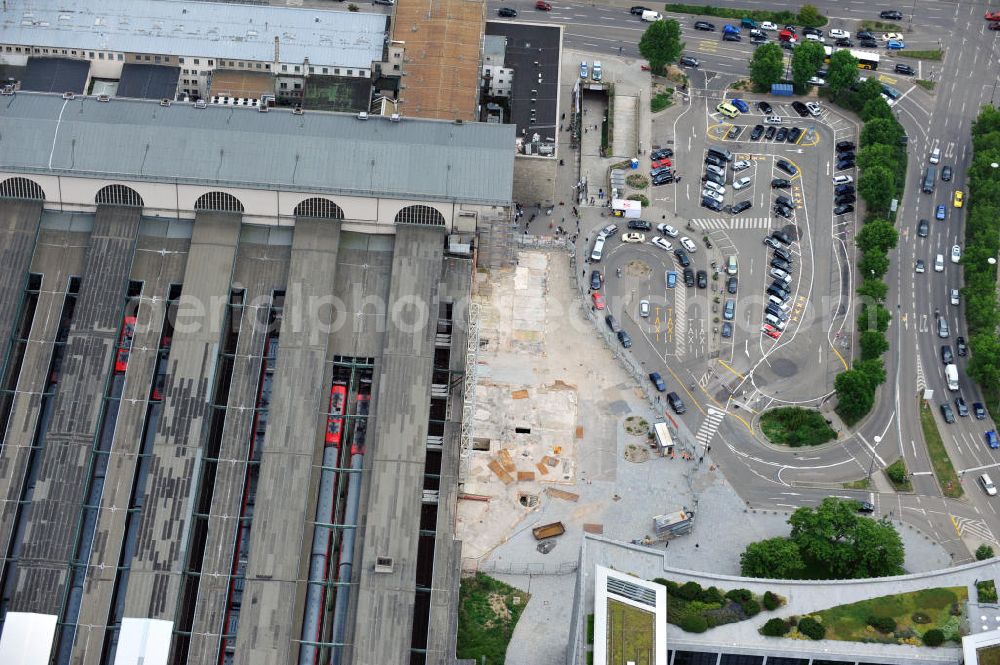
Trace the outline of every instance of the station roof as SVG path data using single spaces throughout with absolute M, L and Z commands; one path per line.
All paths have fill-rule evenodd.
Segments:
M 21 80 L 21 89 L 26 91 L 43 92 L 73 92 L 79 94 L 83 93 L 87 81 L 90 65 L 88 61 L 58 58 L 48 58 L 30 57 L 27 66 Z
M 181 68 L 161 65 L 126 63 L 122 69 L 119 85 L 115 94 L 120 97 L 127 97 L 158 100 L 166 98 L 171 100 L 175 94 Z
M 0 104 L 0 170 L 126 180 L 149 180 L 220 186 L 324 192 L 352 195 L 451 201 L 488 205 L 509 205 L 512 195 L 514 143 L 513 126 L 481 123 L 461 123 L 404 118 L 397 122 L 378 115 L 362 121 L 354 114 L 311 112 L 299 116 L 281 108 L 264 113 L 249 109 L 211 106 L 200 110 L 192 104 L 176 103 L 166 107 L 152 101 L 114 98 L 106 103 L 87 96 L 68 100 L 52 94 L 19 93 Z
M 0 14 L 0 43 L 117 52 L 211 57 L 269 62 L 274 60 L 275 38 L 279 38 L 281 63 L 302 63 L 307 57 L 311 64 L 368 68 L 382 57 L 387 20 L 383 14 L 216 2 L 196 2 L 180 0 L 4 0 L 6 11 Z

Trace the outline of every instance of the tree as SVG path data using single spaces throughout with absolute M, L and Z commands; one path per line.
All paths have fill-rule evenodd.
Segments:
M 780 81 L 784 72 L 784 59 L 783 50 L 777 43 L 767 43 L 758 47 L 754 52 L 749 64 L 751 79 L 758 88 L 767 89 L 773 84 Z
M 859 115 L 865 123 L 876 118 L 893 118 L 892 109 L 883 98 L 880 97 L 866 101 Z
M 861 349 L 861 358 L 864 360 L 872 359 L 880 357 L 889 348 L 889 344 L 884 334 L 875 330 L 869 330 L 861 333 L 859 342 Z
M 833 96 L 837 96 L 856 82 L 858 78 L 858 60 L 851 55 L 849 50 L 838 50 L 831 55 L 828 67 L 828 73 L 826 79 L 828 88 Z
M 881 358 L 865 360 L 855 363 L 855 369 L 860 372 L 868 379 L 870 387 L 873 391 L 886 380 L 886 374 L 883 362 Z
M 673 19 L 652 22 L 639 41 L 639 51 L 648 61 L 652 72 L 658 74 L 662 73 L 666 65 L 676 61 L 684 47 L 684 43 L 681 40 L 681 33 L 679 23 Z
M 863 303 L 857 319 L 857 327 L 859 331 L 874 330 L 884 333 L 888 328 L 889 322 L 891 319 L 891 314 L 886 308 L 879 304 L 875 304 Z
M 900 535 L 886 518 L 878 521 L 859 517 L 853 536 L 853 551 L 855 556 L 852 564 L 851 577 L 858 578 L 880 577 L 903 574 L 904 548 Z
M 788 520 L 792 526 L 791 537 L 798 545 L 803 558 L 829 571 L 831 578 L 840 579 L 889 576 L 901 573 L 904 551 L 901 538 L 891 523 L 884 519 L 878 521 L 859 517 L 856 511 L 856 501 L 827 498 L 816 508 L 805 507 L 797 509 Z
M 895 146 L 899 144 L 900 139 L 904 133 L 902 126 L 893 118 L 876 118 L 865 124 L 860 135 L 860 142 L 862 147 L 878 143 Z
M 874 391 L 870 388 L 868 378 L 860 371 L 851 369 L 840 373 L 835 377 L 835 389 L 838 401 L 836 411 L 849 425 L 856 422 L 870 411 L 874 403 Z
M 828 22 L 825 16 L 821 15 L 816 7 L 810 4 L 805 4 L 800 9 L 798 15 L 798 20 L 801 25 L 805 27 L 819 27 L 824 25 Z
M 975 553 L 975 557 L 977 561 L 981 561 L 995 557 L 994 556 L 994 550 L 990 545 L 986 544 L 982 544 L 976 549 Z
M 858 191 L 871 211 L 887 211 L 895 192 L 895 175 L 888 167 L 877 165 L 863 171 L 858 180 Z
M 804 90 L 809 79 L 814 76 L 823 62 L 825 54 L 823 45 L 818 42 L 806 41 L 794 49 L 792 57 L 792 79 L 797 90 Z
M 897 175 L 895 181 L 897 190 L 903 184 L 905 177 L 905 170 L 903 166 L 903 158 L 905 153 L 895 146 L 878 143 L 862 147 L 857 154 L 857 164 L 862 172 L 874 166 L 884 166 Z
M 895 248 L 898 240 L 898 232 L 890 221 L 877 219 L 866 223 L 856 237 L 856 243 L 860 250 L 866 253 L 874 251 L 886 252 L 890 249 Z
M 880 250 L 874 250 L 864 253 L 858 264 L 859 273 L 874 278 L 879 278 L 883 276 L 887 273 L 890 262 L 888 255 Z
M 942 630 L 936 628 L 932 628 L 923 634 L 922 639 L 926 646 L 935 647 L 941 645 L 944 641 L 944 634 Z
M 857 290 L 858 295 L 862 296 L 873 303 L 883 303 L 887 294 L 888 287 L 886 283 L 878 279 L 868 276 L 863 279 L 862 283 Z
M 968 373 L 982 386 L 988 386 L 994 388 L 1000 385 L 1000 341 L 995 334 L 990 331 L 986 331 L 970 336 L 969 343 L 971 351 L 971 357 L 968 367 Z
M 741 574 L 746 577 L 761 577 L 781 579 L 796 579 L 801 573 L 803 563 L 797 545 L 788 538 L 776 537 L 748 544 L 740 558 L 741 566 Z

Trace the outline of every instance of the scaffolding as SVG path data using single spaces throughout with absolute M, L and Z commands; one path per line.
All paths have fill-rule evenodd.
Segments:
M 463 483 L 468 472 L 473 448 L 475 411 L 476 407 L 477 371 L 478 354 L 480 335 L 480 304 L 471 301 L 468 312 L 468 329 L 464 379 L 463 408 L 461 427 L 461 447 L 459 479 Z

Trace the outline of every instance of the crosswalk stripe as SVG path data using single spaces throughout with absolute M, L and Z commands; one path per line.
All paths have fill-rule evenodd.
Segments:
M 770 217 L 756 217 L 752 218 L 744 217 L 739 217 L 730 219 L 720 218 L 712 218 L 696 219 L 690 220 L 695 224 L 704 229 L 709 230 L 738 230 L 761 229 L 770 229 L 772 220 Z
M 997 542 L 995 537 L 985 521 L 980 519 L 973 519 L 961 517 L 954 517 L 961 535 L 969 534 L 983 540 L 996 544 Z
M 698 442 L 704 446 L 709 444 L 717 431 L 724 417 L 725 412 L 709 406 L 707 416 L 700 425 L 695 437 Z
M 675 304 L 674 321 L 674 331 L 675 355 L 681 357 L 685 355 L 686 349 L 686 330 L 687 326 L 686 305 L 686 288 L 679 276 L 678 283 L 674 290 Z
M 921 360 L 918 354 L 917 359 L 916 369 L 917 377 L 917 387 L 918 391 L 923 391 L 926 387 L 926 382 Z

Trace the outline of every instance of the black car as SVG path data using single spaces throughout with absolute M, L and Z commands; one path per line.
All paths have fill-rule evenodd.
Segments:
M 727 164 L 719 157 L 713 154 L 707 153 L 704 162 L 711 165 L 722 168 Z
M 767 140 L 772 140 L 775 136 L 777 129 L 774 125 L 767 127 L 764 138 Z
M 697 287 L 702 289 L 707 288 L 707 272 L 704 270 L 698 270 L 696 274 L 697 283 Z
M 674 153 L 673 149 L 667 148 L 661 148 L 654 151 L 650 153 L 650 159 L 655 161 L 667 158 L 673 157 Z
M 856 504 L 856 508 L 857 512 L 870 514 L 874 512 L 875 508 L 873 504 L 867 501 L 858 500 Z
M 856 198 L 855 194 L 844 194 L 835 198 L 835 204 L 839 206 L 839 205 L 850 204 L 856 202 Z
M 790 129 L 787 138 L 788 143 L 796 143 L 801 137 L 803 133 L 803 130 L 797 127 Z
M 879 45 L 877 41 L 872 39 L 859 39 L 859 46 L 863 48 L 878 48 Z
M 703 197 L 701 201 L 701 206 L 717 212 L 721 211 L 723 207 L 723 204 L 714 199 L 706 197 Z
M 687 268 L 691 262 L 685 250 L 680 248 L 676 248 L 673 252 L 678 262 L 682 267 Z
M 929 221 L 925 219 L 920 219 L 918 223 L 918 227 L 917 232 L 919 237 L 924 238 L 928 237 L 929 233 Z
M 781 170 L 792 176 L 796 175 L 798 171 L 796 167 L 789 162 L 783 159 L 778 159 L 776 162 L 776 166 Z
M 836 206 L 833 211 L 834 216 L 838 216 L 846 214 L 854 211 L 854 206 L 851 204 L 845 204 Z
M 732 323 L 728 321 L 724 321 L 722 325 L 720 333 L 722 337 L 727 339 L 732 337 L 733 329 Z
M 808 109 L 805 104 L 799 101 L 794 101 L 791 105 L 794 110 L 802 117 L 809 117 L 810 114 Z
M 785 245 L 790 245 L 793 241 L 791 237 L 786 233 L 780 230 L 774 230 L 769 236 L 777 240 Z
M 793 209 L 788 207 L 779 205 L 775 205 L 773 208 L 774 213 L 779 216 L 786 219 L 790 219 Z
M 772 280 L 772 281 L 768 288 L 772 287 L 780 289 L 787 294 L 788 292 L 788 286 L 786 282 L 782 280 L 776 278 Z M 787 298 L 783 298 L 783 300 Z
M 700 63 L 696 58 L 689 56 L 682 56 L 679 60 L 679 62 L 682 66 L 695 67 L 695 68 L 699 67 Z
M 769 314 L 780 320 L 785 321 L 789 318 L 787 313 L 782 310 L 782 309 L 772 302 L 769 302 L 765 309 L 765 314 Z
M 788 179 L 780 178 L 776 178 L 771 180 L 771 188 L 788 188 L 791 184 Z
M 953 424 L 955 421 L 955 417 L 950 405 L 951 404 L 945 403 L 940 405 L 940 410 L 945 422 L 948 424 Z
M 751 43 L 756 45 L 767 43 L 768 39 L 767 39 L 766 35 L 760 34 L 751 34 L 750 39 Z
M 900 63 L 895 65 L 894 70 L 897 73 L 905 75 L 913 75 L 917 72 L 909 65 Z
M 686 406 L 679 396 L 674 391 L 666 394 L 666 397 L 675 414 L 680 415 L 684 414 L 686 411 Z
M 880 12 L 880 18 L 884 19 L 893 20 L 902 20 L 903 15 L 900 11 L 896 10 L 886 10 Z
M 847 183 L 849 184 L 845 184 L 839 185 L 834 188 L 834 194 L 836 195 L 851 194 L 855 193 L 855 185 Z
M 835 146 L 837 153 L 842 152 L 851 151 L 855 149 L 855 143 L 851 141 L 846 140 L 842 140 L 837 142 Z
M 751 208 L 753 203 L 749 200 L 745 200 L 734 204 L 730 210 L 731 214 L 739 214 Z
M 772 295 L 784 301 L 788 299 L 789 293 L 783 289 L 773 284 L 766 289 L 766 295 Z
M 743 128 L 742 126 L 733 125 L 730 129 L 727 134 L 727 138 L 731 140 L 736 139 L 739 135 Z
M 780 43 L 781 48 L 788 50 L 792 50 L 794 49 L 796 45 L 794 42 L 788 41 L 784 41 Z
M 741 35 L 734 33 L 724 33 L 722 39 L 723 41 L 732 42 L 738 42 L 742 41 Z
M 839 161 L 848 160 L 853 161 L 856 159 L 856 155 L 854 151 L 845 151 L 837 153 L 837 158 Z
M 945 182 L 951 181 L 952 177 L 952 167 L 947 165 L 942 167 L 941 176 L 941 180 Z
M 645 11 L 652 11 L 648 8 L 643 6 L 632 6 L 629 12 L 633 15 L 637 15 L 641 16 Z
M 630 348 L 632 345 L 632 341 L 628 333 L 624 330 L 619 330 L 617 333 L 618 340 L 619 340 L 623 348 Z
M 963 357 L 967 356 L 968 352 L 968 348 L 965 340 L 963 336 L 958 336 L 956 339 L 956 345 L 958 356 Z
M 775 198 L 775 205 L 777 205 L 790 208 L 794 208 L 794 204 L 791 199 L 784 195 L 780 195 Z
M 602 286 L 602 276 L 599 270 L 593 270 L 591 274 L 590 283 L 590 288 L 594 290 L 599 290 Z
M 786 248 L 780 247 L 772 247 L 773 255 L 791 263 L 793 258 L 791 254 Z
M 814 35 L 819 37 L 823 37 L 823 31 L 819 29 L 810 27 L 805 27 L 802 31 L 802 35 Z
M 697 21 L 694 23 L 694 27 L 696 30 L 707 31 L 713 31 L 717 28 L 715 25 L 709 22 L 703 21 Z
M 695 283 L 694 272 L 689 268 L 685 268 L 683 272 L 683 277 L 685 286 L 689 288 L 694 287 Z
M 607 314 L 605 318 L 606 324 L 609 329 L 613 332 L 617 333 L 621 329 L 619 324 L 616 318 L 611 314 Z
M 788 128 L 782 127 L 776 131 L 777 133 L 774 139 L 778 142 L 784 142 L 788 135 Z
M 952 364 L 954 361 L 953 353 L 951 347 L 948 345 L 941 345 L 941 358 L 943 365 Z
M 497 10 L 498 16 L 503 17 L 517 17 L 517 12 L 514 8 L 506 7 L 502 7 Z
M 670 183 L 674 181 L 674 174 L 670 172 L 659 174 L 651 179 L 652 185 L 657 186 L 666 184 Z
M 651 223 L 647 221 L 643 220 L 630 220 L 626 226 L 630 229 L 642 231 L 651 231 L 652 227 Z
M 865 30 L 857 32 L 855 36 L 859 39 L 866 39 L 873 40 L 875 39 L 875 35 L 869 31 L 863 31 Z
M 835 169 L 839 171 L 854 168 L 855 164 L 854 160 L 838 160 Z
M 765 115 L 771 115 L 773 112 L 773 108 L 768 102 L 764 101 L 759 101 L 756 105 L 758 110 Z
M 792 267 L 790 263 L 780 258 L 776 257 L 770 261 L 770 267 L 777 268 L 789 272 L 791 271 Z
M 764 133 L 765 129 L 763 126 L 758 124 L 754 126 L 750 135 L 750 140 L 759 140 Z
M 966 402 L 962 396 L 956 396 L 955 401 L 956 407 L 959 417 L 968 417 L 969 411 Z
M 736 294 L 738 286 L 738 276 L 730 276 L 727 281 L 727 290 L 729 294 Z
M 847 38 L 840 38 L 835 41 L 835 45 L 839 47 L 845 47 L 849 48 L 854 46 L 852 39 Z

